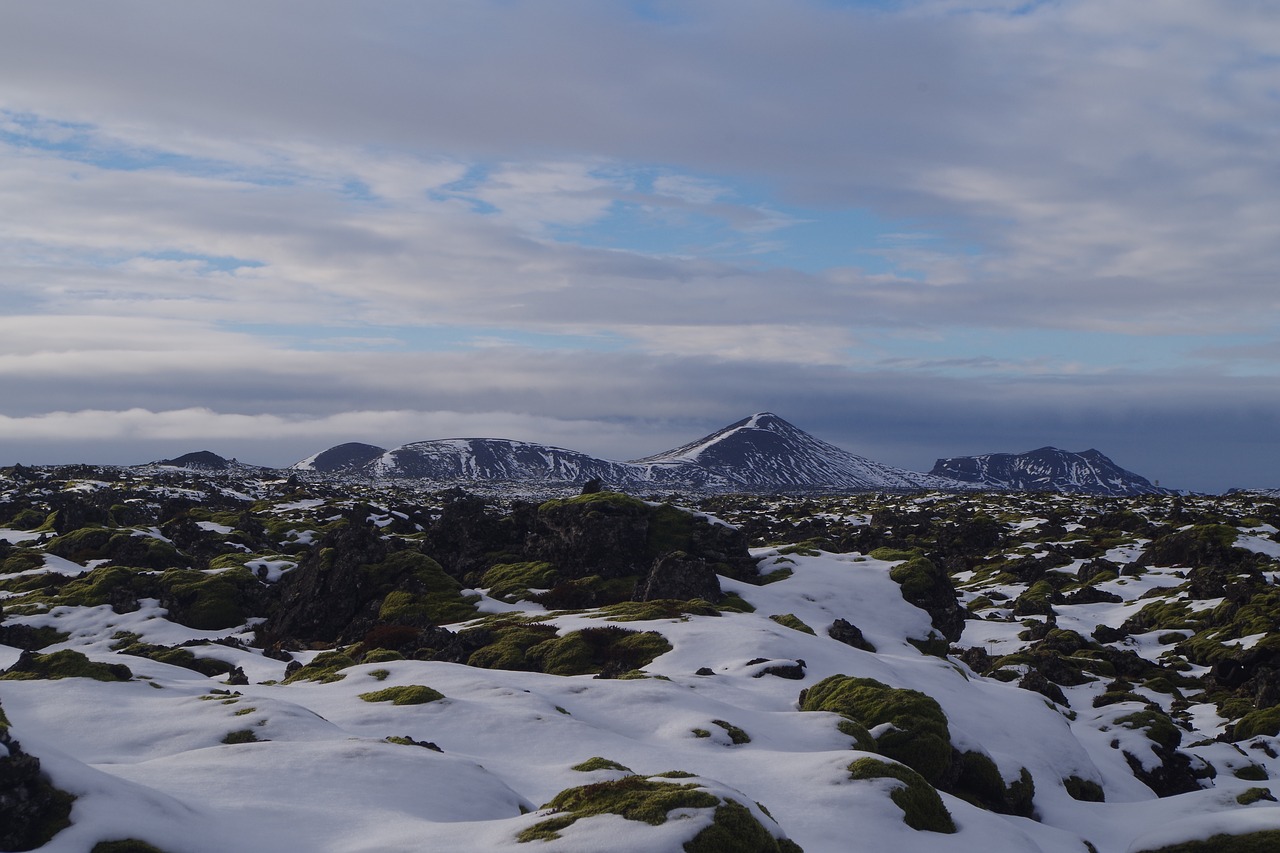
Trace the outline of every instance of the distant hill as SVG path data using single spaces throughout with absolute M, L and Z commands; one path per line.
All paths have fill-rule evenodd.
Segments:
M 1024 453 L 996 453 L 977 456 L 938 459 L 930 474 L 980 488 L 1022 491 L 1045 491 L 1120 496 L 1173 493 L 1152 483 L 1144 477 L 1120 467 L 1099 451 L 1092 449 L 1077 453 L 1048 446 Z

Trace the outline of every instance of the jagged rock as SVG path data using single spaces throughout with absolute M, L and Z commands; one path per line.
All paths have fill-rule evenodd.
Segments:
M 723 595 L 718 578 L 703 559 L 693 558 L 681 551 L 676 551 L 659 558 L 654 563 L 647 577 L 637 586 L 633 601 L 650 601 L 660 599 L 672 599 L 684 601 L 698 599 L 714 602 L 719 601 Z
M 843 618 L 837 618 L 828 630 L 829 636 L 836 640 L 852 647 L 871 652 L 876 652 L 875 646 L 866 640 L 861 630 Z
M 42 773 L 39 759 L 24 752 L 19 742 L 12 738 L 2 709 L 0 709 L 0 851 L 27 851 L 39 847 L 68 825 L 73 796 L 54 787 Z

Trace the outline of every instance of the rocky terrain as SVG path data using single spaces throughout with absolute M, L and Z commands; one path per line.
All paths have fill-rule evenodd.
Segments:
M 402 482 L 325 481 L 237 467 L 0 468 L 0 850 L 88 851 L 354 850 L 745 851 L 1255 851 L 1280 845 L 1280 505 L 1273 494 L 1111 496 L 940 492 L 806 496 L 717 495 L 676 501 L 604 491 L 499 501 Z

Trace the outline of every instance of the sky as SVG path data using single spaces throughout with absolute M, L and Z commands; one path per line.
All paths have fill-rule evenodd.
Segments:
M 883 463 L 927 471 L 940 456 L 1088 447 L 1165 486 L 1201 491 L 1280 485 L 1280 10 L 1268 0 L 1060 0 L 1046 3 L 993 0 L 434 0 L 179 3 L 48 0 L 0 8 L 0 464 L 139 463 L 204 448 L 254 464 L 286 465 L 345 440 L 383 445 L 466 435 L 540 441 L 615 459 L 635 459 L 685 443 L 758 411 L 772 411 L 820 438 Z

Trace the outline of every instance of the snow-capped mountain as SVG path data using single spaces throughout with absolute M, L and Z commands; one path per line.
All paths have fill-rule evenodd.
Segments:
M 636 461 L 637 465 L 693 465 L 706 470 L 748 491 L 796 488 L 837 490 L 957 488 L 955 481 L 893 467 L 864 458 L 816 438 L 772 413 L 765 412 L 753 415 L 694 442 L 672 450 Z
M 292 466 L 296 470 L 326 473 L 353 473 L 376 479 L 418 479 L 444 482 L 477 481 L 581 483 L 595 478 L 616 487 L 660 486 L 664 488 L 754 492 L 796 489 L 837 490 L 957 488 L 955 481 L 896 468 L 861 457 L 820 440 L 771 413 L 757 413 L 681 448 L 630 462 L 606 460 L 564 448 L 507 439 L 459 438 L 414 442 L 386 451 L 367 444 L 344 444 L 322 452 Z
M 937 460 L 930 473 L 938 477 L 981 487 L 1022 491 L 1054 491 L 1114 496 L 1171 493 L 1139 475 L 1120 467 L 1099 451 L 1092 449 L 1077 453 L 1050 447 L 1043 448 L 1019 454 L 999 453 L 968 457 L 956 457 Z

